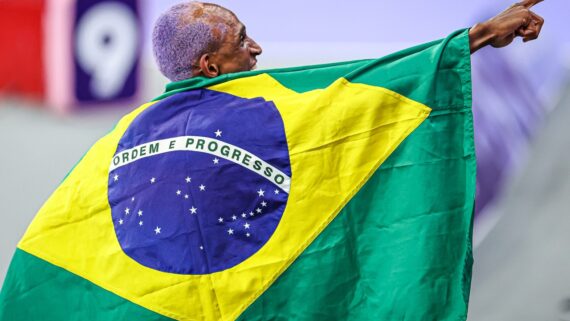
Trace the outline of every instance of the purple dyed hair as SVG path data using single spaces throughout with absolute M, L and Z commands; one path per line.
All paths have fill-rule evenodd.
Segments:
M 215 8 L 210 8 L 209 4 L 197 2 L 187 2 L 173 6 L 159 17 L 155 24 L 152 36 L 152 42 L 154 57 L 162 74 L 172 81 L 179 81 L 192 77 L 192 66 L 201 55 L 211 50 L 215 49 L 220 40 L 215 37 L 212 29 L 212 25 L 207 19 L 211 16 L 205 12 Z M 223 34 L 226 28 L 220 28 Z

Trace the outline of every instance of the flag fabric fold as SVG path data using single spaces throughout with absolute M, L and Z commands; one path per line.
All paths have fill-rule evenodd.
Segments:
M 460 30 L 441 40 L 411 48 L 380 59 L 230 74 L 213 79 L 197 78 L 169 84 L 164 94 L 124 117 L 111 132 L 93 146 L 42 207 L 19 244 L 0 295 L 0 320 L 30 319 L 251 320 L 465 320 L 467 311 L 471 270 L 471 226 L 475 185 L 475 161 L 471 108 L 470 56 L 467 30 Z

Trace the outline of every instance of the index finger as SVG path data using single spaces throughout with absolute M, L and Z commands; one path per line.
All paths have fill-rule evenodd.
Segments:
M 520 4 L 522 6 L 528 9 L 529 9 L 535 5 L 545 0 L 524 0 L 518 4 Z

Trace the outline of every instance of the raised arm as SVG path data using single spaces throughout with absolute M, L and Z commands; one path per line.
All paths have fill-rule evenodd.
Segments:
M 535 39 L 539 36 L 542 27 L 544 23 L 544 19 L 530 10 L 535 5 L 544 0 L 525 0 L 515 4 L 496 16 L 484 22 L 477 24 L 471 28 L 469 32 L 471 53 L 475 52 L 481 48 L 490 45 L 496 48 L 507 46 L 517 37 L 521 37 L 524 43 Z

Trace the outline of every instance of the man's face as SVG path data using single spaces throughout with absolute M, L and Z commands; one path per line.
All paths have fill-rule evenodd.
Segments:
M 247 35 L 245 26 L 237 18 L 231 11 L 221 12 L 212 19 L 213 32 L 224 35 L 217 50 L 211 54 L 211 63 L 216 64 L 219 70 L 219 75 L 223 74 L 251 70 L 255 68 L 257 61 L 256 57 L 263 52 L 261 47 L 252 39 Z M 226 30 L 219 30 L 224 27 Z

